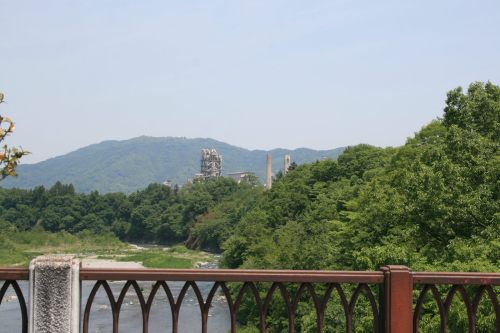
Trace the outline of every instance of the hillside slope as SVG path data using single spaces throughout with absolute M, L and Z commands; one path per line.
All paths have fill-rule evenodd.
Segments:
M 130 192 L 143 188 L 152 182 L 162 182 L 169 179 L 178 184 L 183 184 L 193 175 L 199 171 L 200 150 L 204 148 L 215 148 L 223 157 L 223 175 L 233 172 L 242 171 L 252 171 L 263 181 L 265 174 L 265 164 L 267 151 L 261 150 L 248 150 L 211 139 L 194 139 L 167 137 L 144 137 L 144 136 L 122 141 L 106 141 L 79 149 L 73 152 L 41 162 L 34 164 L 20 165 L 18 169 L 19 177 L 6 179 L 0 183 L 2 187 L 10 188 L 14 187 L 29 188 L 40 185 L 51 186 L 57 181 L 74 184 L 77 191 L 82 192 L 89 192 L 95 190 L 102 192 Z M 319 151 L 303 148 L 294 150 L 276 149 L 269 152 L 273 155 L 273 172 L 283 169 L 283 159 L 285 154 L 291 154 L 294 162 L 300 164 L 326 158 L 335 158 L 342 152 L 343 148 Z

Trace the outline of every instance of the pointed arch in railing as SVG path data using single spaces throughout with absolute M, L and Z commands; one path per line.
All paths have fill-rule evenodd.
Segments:
M 497 296 L 491 285 L 481 285 L 472 303 L 472 309 L 474 318 L 477 323 L 477 314 L 479 306 L 484 295 L 487 294 L 495 312 L 495 325 L 500 332 L 500 308 Z
M 413 317 L 413 329 L 414 333 L 419 333 L 419 324 L 421 319 L 424 302 L 429 291 L 431 292 L 431 295 L 438 308 L 438 312 L 440 317 L 440 330 L 443 332 L 446 328 L 447 325 L 446 320 L 446 312 L 444 304 L 441 299 L 440 294 L 436 286 L 432 285 L 425 285 L 421 291 L 416 303 L 414 312 Z
M 5 294 L 9 288 L 11 286 L 15 293 L 20 307 L 21 315 L 21 321 L 22 321 L 21 325 L 22 333 L 28 333 L 28 314 L 26 302 L 23 293 L 16 280 L 5 280 L 0 291 L 0 307 L 1 305 Z
M 257 288 L 253 282 L 246 281 L 240 289 L 235 300 L 234 304 L 234 308 L 233 310 L 236 317 L 239 310 L 246 292 L 250 291 L 252 294 L 256 303 L 257 308 L 259 315 L 259 328 L 260 332 L 266 332 L 266 317 L 264 313 L 263 308 L 262 300 L 260 296 Z
M 379 332 L 379 313 L 376 300 L 371 290 L 367 284 L 362 283 L 357 286 L 350 299 L 348 309 L 348 313 L 347 332 L 352 332 L 354 328 L 353 321 L 353 316 L 355 307 L 360 295 L 362 294 L 366 297 L 369 302 L 371 309 L 373 317 L 373 332 Z

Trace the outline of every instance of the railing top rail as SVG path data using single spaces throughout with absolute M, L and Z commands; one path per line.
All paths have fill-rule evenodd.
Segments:
M 364 283 L 381 284 L 384 280 L 383 272 L 379 271 L 316 271 L 294 270 L 254 270 L 232 269 L 104 269 L 82 268 L 80 274 L 81 280 L 135 280 L 150 281 L 154 280 L 177 281 L 210 281 L 233 282 L 319 282 L 341 283 Z M 413 284 L 447 284 L 500 285 L 500 273 L 452 272 L 412 272 Z M 0 268 L 0 280 L 29 280 L 29 270 L 26 268 Z
M 383 283 L 384 277 L 382 272 L 376 271 L 314 271 L 292 270 L 254 270 L 232 269 L 111 269 L 96 269 L 82 268 L 80 271 L 80 276 L 82 280 L 131 280 L 154 281 L 158 280 L 173 281 L 209 281 L 232 282 L 304 282 L 347 283 L 360 283 L 379 284 Z
M 29 270 L 26 268 L 0 268 L 0 280 L 28 280 L 29 278 Z
M 413 272 L 413 284 L 450 284 L 473 285 L 500 285 L 500 273 L 486 273 L 464 272 Z

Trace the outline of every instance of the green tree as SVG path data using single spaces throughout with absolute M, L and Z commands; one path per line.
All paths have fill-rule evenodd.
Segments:
M 500 87 L 490 82 L 485 83 L 475 82 L 469 86 L 466 94 L 461 87 L 455 89 L 449 92 L 446 103 L 447 104 L 444 110 L 444 124 L 448 127 L 454 125 L 467 130 L 474 130 L 484 136 L 497 142 L 500 140 Z

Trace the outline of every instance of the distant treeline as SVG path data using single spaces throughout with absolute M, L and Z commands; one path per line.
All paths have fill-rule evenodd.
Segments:
M 156 242 L 174 242 L 185 241 L 196 218 L 208 212 L 210 208 L 221 202 L 225 198 L 240 192 L 260 192 L 258 182 L 250 180 L 238 185 L 234 180 L 227 178 L 219 178 L 186 186 L 182 188 L 170 188 L 160 184 L 151 184 L 144 190 L 128 195 L 120 193 L 113 193 L 101 195 L 97 192 L 86 194 L 75 193 L 74 186 L 57 183 L 47 190 L 42 185 L 31 190 L 13 189 L 0 189 L 0 226 L 5 229 L 14 228 L 18 231 L 37 229 L 53 232 L 65 231 L 76 234 L 85 231 L 100 233 L 112 232 L 121 239 L 127 241 Z

